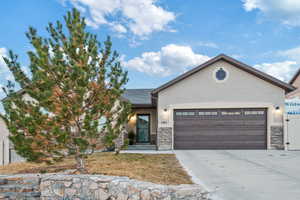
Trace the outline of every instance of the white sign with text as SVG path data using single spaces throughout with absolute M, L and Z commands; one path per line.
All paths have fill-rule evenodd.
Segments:
M 286 114 L 291 115 L 300 115 L 300 100 L 299 98 L 295 98 L 293 99 L 287 99 L 285 102 L 285 108 Z

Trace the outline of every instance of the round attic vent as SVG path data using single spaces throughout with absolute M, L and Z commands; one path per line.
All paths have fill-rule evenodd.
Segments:
M 214 79 L 218 82 L 223 82 L 227 80 L 229 74 L 227 70 L 223 67 L 218 67 L 218 68 L 214 70 L 214 75 L 213 73 Z

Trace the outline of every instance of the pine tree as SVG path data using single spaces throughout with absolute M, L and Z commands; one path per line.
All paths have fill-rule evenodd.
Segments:
M 59 20 L 55 24 L 49 23 L 47 29 L 50 38 L 42 38 L 34 28 L 30 27 L 26 35 L 35 51 L 28 51 L 30 66 L 31 76 L 26 75 L 22 70 L 16 55 L 11 50 L 8 58 L 4 58 L 7 65 L 14 76 L 15 82 L 9 82 L 4 90 L 7 96 L 6 100 L 3 102 L 5 113 L 2 117 L 5 121 L 11 134 L 10 139 L 18 154 L 30 161 L 37 162 L 45 162 L 51 164 L 62 160 L 68 156 L 73 156 L 76 161 L 78 171 L 85 172 L 85 158 L 101 144 L 112 145 L 124 130 L 124 125 L 127 121 L 131 105 L 120 97 L 124 91 L 124 86 L 128 80 L 127 73 L 121 67 L 118 54 L 112 51 L 112 44 L 109 36 L 102 46 L 98 41 L 96 35 L 87 32 L 85 20 L 75 8 L 64 17 L 65 26 Z M 15 84 L 22 89 L 16 93 Z M 25 94 L 31 98 L 24 98 Z

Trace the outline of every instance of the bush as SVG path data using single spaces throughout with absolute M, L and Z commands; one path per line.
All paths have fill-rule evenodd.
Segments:
M 135 133 L 132 131 L 131 131 L 128 133 L 129 145 L 133 145 L 135 142 Z

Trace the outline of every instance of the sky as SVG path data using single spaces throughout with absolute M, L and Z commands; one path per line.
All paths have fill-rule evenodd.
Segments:
M 35 27 L 40 35 L 47 36 L 45 28 L 49 22 L 54 22 L 58 20 L 63 20 L 63 15 L 74 7 L 80 10 L 85 17 L 88 25 L 87 30 L 98 35 L 99 40 L 103 41 L 109 34 L 112 38 L 113 48 L 121 54 L 122 65 L 129 74 L 129 81 L 126 88 L 155 88 L 194 67 L 221 53 L 223 53 L 287 82 L 300 67 L 300 0 L 205 0 L 87 0 L 7 0 L 0 3 L 0 85 L 6 85 L 7 80 L 13 79 L 2 58 L 7 55 L 8 50 L 12 50 L 18 54 L 23 69 L 28 73 L 28 58 L 26 52 L 33 49 L 24 35 L 30 25 Z M 4 97 L 1 92 L 0 97 Z

